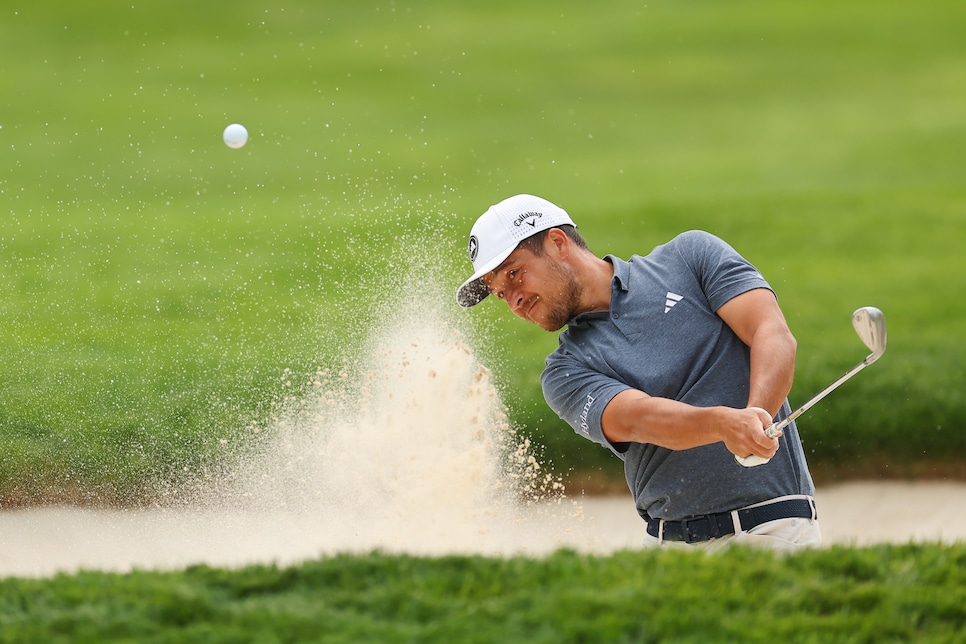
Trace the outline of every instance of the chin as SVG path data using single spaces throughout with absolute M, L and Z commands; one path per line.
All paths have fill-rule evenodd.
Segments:
M 546 320 L 539 322 L 535 322 L 539 326 L 545 330 L 549 332 L 554 332 L 558 331 L 563 328 L 566 324 L 566 322 L 560 323 L 556 320 Z

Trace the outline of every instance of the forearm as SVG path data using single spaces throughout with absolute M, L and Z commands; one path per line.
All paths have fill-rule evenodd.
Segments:
M 792 387 L 797 344 L 786 324 L 777 322 L 760 327 L 751 342 L 749 407 L 759 407 L 768 411 L 774 419 Z
M 620 393 L 609 402 L 603 411 L 602 425 L 605 436 L 613 443 L 635 442 L 652 444 L 674 450 L 684 450 L 723 441 L 730 452 L 743 457 L 751 454 L 771 459 L 778 446 L 777 441 L 766 436 L 762 429 L 771 420 L 766 410 L 753 408 L 737 409 L 726 407 L 696 407 L 669 399 L 652 397 L 640 391 L 631 389 Z
M 789 328 L 772 292 L 764 289 L 754 289 L 734 298 L 719 309 L 718 313 L 726 323 L 750 349 L 749 407 L 762 407 L 773 417 L 778 413 L 792 386 L 796 349 L 796 341 Z
M 602 420 L 604 433 L 610 441 L 617 443 L 632 442 L 653 444 L 675 450 L 682 450 L 713 443 L 722 440 L 720 434 L 716 429 L 718 411 L 715 407 L 708 408 L 696 407 L 670 399 L 649 396 L 637 390 L 627 390 L 616 396 L 604 410 Z

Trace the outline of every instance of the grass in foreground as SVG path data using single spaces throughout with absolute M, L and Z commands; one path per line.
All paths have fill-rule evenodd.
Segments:
M 542 559 L 453 556 L 432 559 L 374 553 L 363 556 L 338 556 L 283 569 L 267 566 L 230 570 L 196 567 L 172 573 L 136 572 L 124 575 L 90 572 L 44 580 L 0 579 L 0 642 L 16 641 L 355 642 L 716 642 L 956 642 L 966 637 L 966 546 L 907 545 L 852 549 L 838 547 L 779 557 L 743 548 L 712 556 L 689 552 L 632 551 L 593 557 L 564 550 Z

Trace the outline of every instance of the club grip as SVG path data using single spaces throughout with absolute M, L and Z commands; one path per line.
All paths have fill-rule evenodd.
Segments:
M 740 457 L 736 455 L 735 460 L 740 464 L 745 467 L 754 467 L 769 462 L 770 459 L 766 459 L 760 456 L 752 455 L 745 457 Z

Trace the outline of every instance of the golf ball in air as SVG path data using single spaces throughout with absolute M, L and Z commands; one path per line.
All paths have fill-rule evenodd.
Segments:
M 224 142 L 228 146 L 235 149 L 243 147 L 247 143 L 248 137 L 248 131 L 242 124 L 234 123 L 225 128 L 223 135 Z

